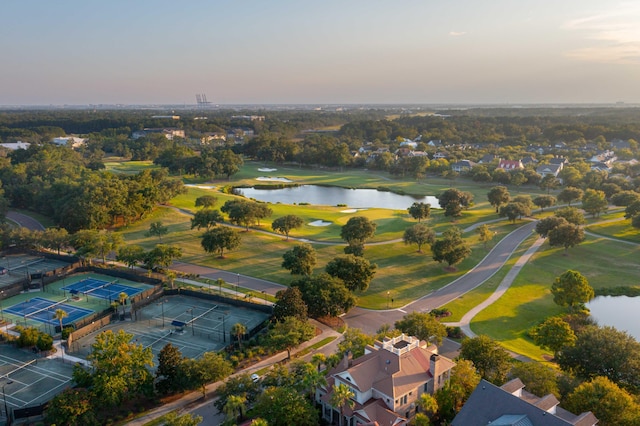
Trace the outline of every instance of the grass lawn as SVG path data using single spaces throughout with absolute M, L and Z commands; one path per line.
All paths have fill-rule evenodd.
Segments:
M 120 161 L 106 161 L 105 164 L 106 170 L 110 171 L 114 173 L 125 174 L 135 174 L 148 169 L 155 169 L 160 167 L 156 165 L 151 161 L 132 161 L 122 160 Z
M 640 256 L 640 246 L 635 247 L 596 237 L 588 237 L 584 243 L 571 249 L 565 255 L 563 249 L 551 248 L 546 242 L 523 268 L 511 287 L 502 298 L 477 315 L 472 322 L 472 329 L 479 334 L 486 334 L 498 340 L 509 349 L 539 359 L 546 353 L 532 343 L 526 336 L 527 330 L 541 322 L 547 317 L 562 313 L 563 309 L 554 304 L 550 289 L 555 278 L 569 269 L 576 270 L 585 276 L 593 288 L 637 284 L 640 280 L 640 265 L 637 261 Z
M 613 222 L 590 225 L 587 229 L 589 231 L 603 236 L 615 238 L 640 244 L 640 230 L 631 226 L 630 219 L 624 219 L 624 213 L 618 213 L 614 215 L 607 216 L 606 219 L 622 218 L 624 220 Z

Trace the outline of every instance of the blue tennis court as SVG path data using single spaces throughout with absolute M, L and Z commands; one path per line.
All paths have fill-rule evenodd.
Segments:
M 4 311 L 14 315 L 20 316 L 26 319 L 32 319 L 41 322 L 55 325 L 59 325 L 59 320 L 54 318 L 54 314 L 57 309 L 62 309 L 67 313 L 67 317 L 63 318 L 62 322 L 63 326 L 74 322 L 86 316 L 94 313 L 94 311 L 87 309 L 75 307 L 65 303 L 67 299 L 57 302 L 46 299 L 36 297 L 4 309 Z
M 117 280 L 110 282 L 92 278 L 87 278 L 72 284 L 71 284 L 61 288 L 63 290 L 68 291 L 73 295 L 82 294 L 112 301 L 118 300 L 120 293 L 125 293 L 129 298 L 142 292 L 143 290 L 138 288 L 132 287 L 122 284 L 117 283 Z

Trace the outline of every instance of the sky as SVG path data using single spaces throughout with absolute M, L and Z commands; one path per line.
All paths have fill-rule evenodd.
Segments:
M 610 103 L 640 103 L 640 1 L 596 0 L 274 0 L 89 0 L 3 0 L 0 12 L 0 105 L 173 104 L 196 104 L 196 94 L 205 94 L 213 104 L 461 104 Z

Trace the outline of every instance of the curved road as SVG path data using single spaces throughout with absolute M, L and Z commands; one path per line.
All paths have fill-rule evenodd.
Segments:
M 45 227 L 38 221 L 30 216 L 14 211 L 7 211 L 6 218 L 16 223 L 20 226 L 26 228 L 30 230 L 45 230 Z
M 455 299 L 477 287 L 496 273 L 506 262 L 519 245 L 530 235 L 535 227 L 535 222 L 531 222 L 513 231 L 499 242 L 478 265 L 461 277 L 449 284 L 421 298 L 398 309 L 384 310 L 370 310 L 356 307 L 342 318 L 352 327 L 359 328 L 367 334 L 375 334 L 381 324 L 391 324 L 400 319 L 408 312 L 416 311 L 426 312 L 439 307 Z

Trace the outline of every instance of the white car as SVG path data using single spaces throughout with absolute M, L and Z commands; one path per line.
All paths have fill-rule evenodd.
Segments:
M 255 383 L 259 381 L 260 380 L 260 376 L 259 375 L 254 373 L 250 376 L 253 382 Z

